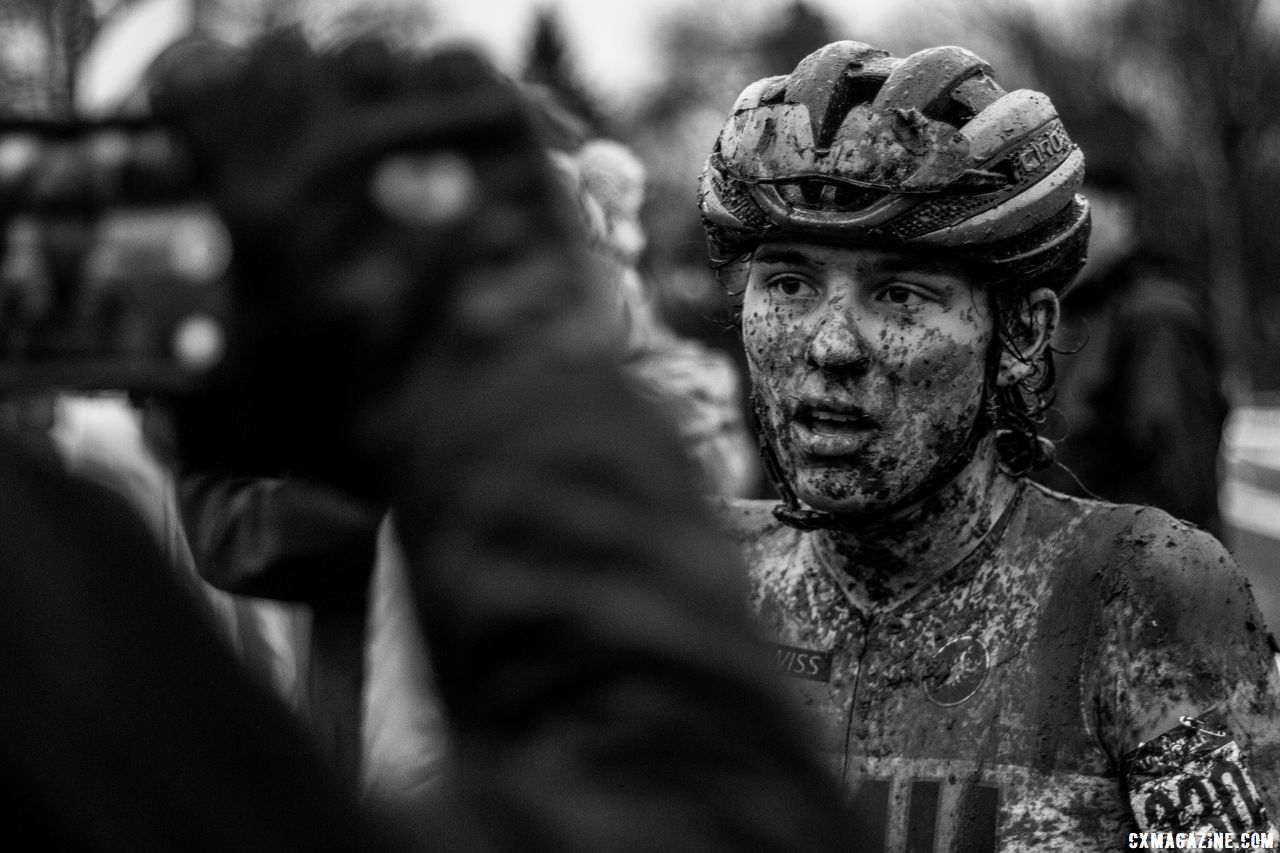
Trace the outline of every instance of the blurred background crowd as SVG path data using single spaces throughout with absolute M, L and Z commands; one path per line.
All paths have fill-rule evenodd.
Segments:
M 1280 625 L 1280 243 L 1273 235 L 1280 205 L 1280 0 L 871 0 L 851 4 L 812 0 L 666 0 L 654 3 L 406 0 L 192 0 L 199 27 L 235 40 L 281 24 L 298 23 L 324 39 L 373 28 L 421 43 L 462 36 L 488 44 L 502 66 L 546 96 L 570 177 L 590 184 L 594 162 L 623 185 L 584 190 L 606 241 L 625 267 L 624 299 L 641 319 L 636 348 L 680 353 L 639 369 L 642 379 L 693 386 L 692 398 L 730 395 L 742 414 L 739 423 L 689 423 L 705 432 L 708 469 L 724 474 L 712 487 L 752 497 L 768 493 L 750 452 L 715 438 L 720 427 L 737 436 L 747 416 L 740 378 L 743 364 L 730 309 L 708 266 L 694 201 L 695 181 L 727 108 L 746 82 L 788 71 L 808 52 L 837 38 L 869 41 L 902 56 L 932 44 L 962 44 L 990 61 L 1008 86 L 1049 92 L 1087 158 L 1095 227 L 1089 266 L 1065 304 L 1066 319 L 1057 339 L 1060 389 L 1049 432 L 1064 464 L 1044 477 L 1057 489 L 1161 506 L 1220 535 L 1237 556 L 1273 629 Z M 67 114 L 92 38 L 117 12 L 148 0 L 3 0 L 0 4 L 0 79 L 6 112 L 21 115 Z M 64 416 L 63 435 L 74 446 L 75 416 Z M 621 144 L 618 148 L 585 147 L 601 139 Z

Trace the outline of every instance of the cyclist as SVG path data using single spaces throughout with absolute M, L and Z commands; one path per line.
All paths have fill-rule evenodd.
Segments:
M 1054 386 L 1049 340 L 1058 318 L 1058 299 L 1084 262 L 1089 226 L 1082 157 L 1044 93 L 1000 88 L 984 60 L 959 47 L 937 47 L 902 58 L 848 40 L 827 45 L 804 59 L 791 74 L 757 81 L 738 98 L 702 174 L 699 197 L 711 261 L 738 297 L 762 451 L 782 501 L 726 501 L 723 511 L 751 566 L 754 608 L 774 641 L 773 664 L 790 676 L 865 827 L 869 850 L 1115 850 L 1131 831 L 1265 830 L 1280 798 L 1280 687 L 1269 639 L 1247 586 L 1216 539 L 1153 508 L 1076 499 L 1046 490 L 1024 476 L 1051 463 L 1052 447 L 1036 430 Z

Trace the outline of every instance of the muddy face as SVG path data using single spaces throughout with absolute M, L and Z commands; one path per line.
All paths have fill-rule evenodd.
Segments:
M 855 249 L 789 241 L 762 243 L 753 256 L 743 304 L 743 336 L 753 384 L 766 424 L 772 428 L 780 461 L 800 499 L 816 509 L 850 514 L 875 513 L 904 499 L 962 450 L 981 407 L 986 354 L 994 332 L 985 289 L 974 287 L 959 268 L 907 254 L 875 249 Z

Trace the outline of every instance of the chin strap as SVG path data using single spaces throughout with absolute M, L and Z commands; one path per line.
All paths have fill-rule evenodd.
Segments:
M 886 508 L 871 513 L 854 516 L 814 509 L 803 506 L 783 469 L 775 449 L 776 435 L 760 408 L 755 392 L 750 395 L 751 410 L 763 466 L 767 477 L 783 500 L 772 509 L 774 516 L 785 525 L 804 531 L 822 529 L 840 532 L 858 532 L 870 521 L 888 516 L 927 497 L 957 476 L 973 458 L 979 444 L 993 426 L 994 421 L 989 411 L 990 392 L 984 383 L 982 404 L 964 442 L 949 459 L 906 495 Z

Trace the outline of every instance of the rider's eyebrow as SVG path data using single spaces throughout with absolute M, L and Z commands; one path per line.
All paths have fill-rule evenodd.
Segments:
M 792 249 L 778 248 L 760 248 L 752 257 L 752 261 L 756 263 L 801 266 L 814 266 L 815 262 L 810 256 L 803 252 Z
M 955 275 L 960 272 L 955 263 L 939 258 L 927 257 L 897 256 L 872 260 L 863 267 L 865 272 L 887 275 L 911 273 L 935 276 L 948 275 Z

